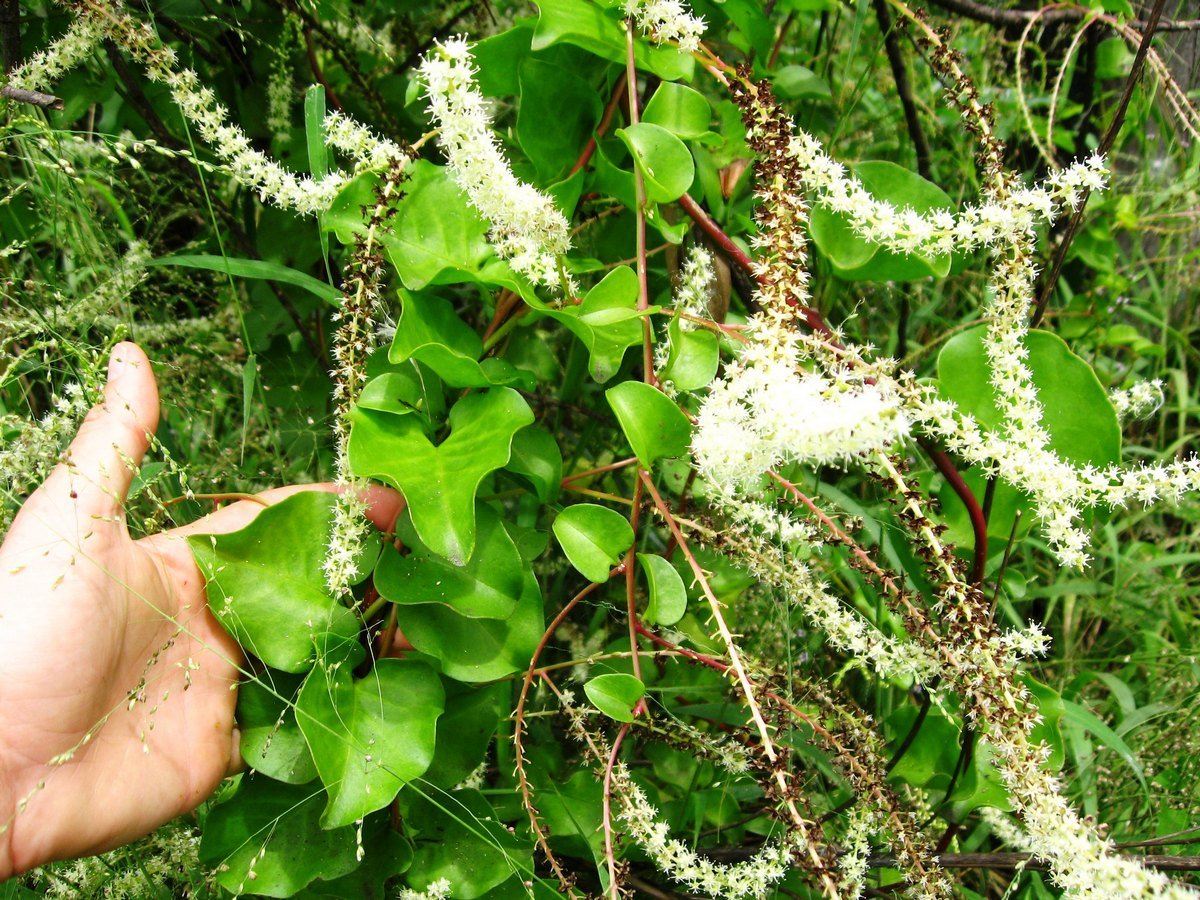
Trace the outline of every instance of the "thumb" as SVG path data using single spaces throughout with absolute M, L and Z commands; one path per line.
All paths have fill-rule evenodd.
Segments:
M 134 343 L 122 342 L 114 347 L 110 356 L 103 401 L 89 412 L 65 456 L 65 461 L 56 468 L 45 487 L 52 492 L 58 482 L 67 482 L 82 511 L 93 515 L 114 516 L 121 511 L 136 469 L 140 464 L 158 425 L 159 403 L 157 388 L 150 362 L 143 351 Z

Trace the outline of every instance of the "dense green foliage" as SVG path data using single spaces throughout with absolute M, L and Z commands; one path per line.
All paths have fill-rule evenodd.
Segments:
M 696 0 L 706 47 L 694 55 L 627 29 L 619 2 L 544 0 L 533 5 L 164 0 L 133 5 L 30 2 L 19 27 L 21 58 L 53 45 L 80 16 L 150 24 L 263 153 L 302 176 L 341 178 L 328 206 L 298 211 L 183 114 L 163 62 L 114 25 L 78 64 L 41 88 L 64 100 L 57 111 L 6 100 L 0 123 L 0 457 L 5 522 L 49 469 L 99 387 L 105 350 L 121 338 L 140 342 L 155 362 L 164 401 L 157 441 L 135 484 L 129 522 L 142 533 L 193 519 L 226 495 L 309 481 L 382 482 L 408 502 L 392 533 L 359 533 L 354 503 L 307 491 L 264 510 L 244 532 L 191 538 L 213 612 L 249 654 L 237 707 L 246 769 L 195 815 L 101 861 L 56 864 L 0 889 L 0 895 L 553 897 L 563 883 L 578 895 L 676 896 L 707 883 L 636 833 L 639 790 L 700 860 L 766 870 L 772 851 L 790 859 L 769 896 L 854 896 L 850 858 L 866 866 L 862 887 L 949 882 L 960 897 L 1058 897 L 1071 866 L 1014 872 L 996 862 L 1028 810 L 992 749 L 1016 719 L 995 718 L 955 678 L 956 596 L 981 643 L 1036 624 L 1052 638 L 1045 656 L 1017 660 L 992 683 L 1019 691 L 1064 796 L 1128 853 L 1187 854 L 1200 826 L 1200 530 L 1195 492 L 1173 505 L 1075 508 L 1091 563 L 1067 566 L 1039 494 L 999 465 L 980 466 L 926 419 L 879 446 L 779 459 L 750 489 L 760 520 L 740 519 L 699 451 L 706 404 L 773 310 L 768 269 L 790 224 L 770 192 L 801 197 L 788 169 L 765 155 L 750 86 L 765 79 L 782 107 L 877 199 L 930 218 L 1004 194 L 985 141 L 939 34 L 897 0 Z M 1168 73 L 1174 44 L 1163 40 L 1121 111 L 1144 16 L 1120 0 L 1012 26 L 944 18 L 993 122 L 1008 190 L 1092 155 L 1116 116 L 1108 190 L 1091 195 L 1074 234 L 1067 202 L 1020 235 L 1048 302 L 1040 327 L 1020 336 L 1050 452 L 1080 472 L 1184 459 L 1200 414 L 1196 224 L 1200 116 Z M 814 194 L 799 200 L 811 278 L 791 326 L 820 344 L 792 374 L 818 372 L 842 351 L 854 397 L 891 385 L 951 401 L 987 435 L 1006 436 L 1012 410 L 996 382 L 994 272 L 1010 236 L 902 252 Z M 417 68 L 468 34 L 494 139 L 516 178 L 550 198 L 537 214 L 569 221 L 571 246 L 547 272 L 524 262 L 448 155 L 453 123 L 430 113 L 431 76 Z M 946 669 L 878 672 L 870 652 L 831 639 L 806 605 L 808 576 L 889 647 L 926 647 Z M 325 109 L 337 109 L 403 150 L 401 156 L 337 153 Z M 1140 420 L 1126 414 L 1121 392 L 1157 378 L 1162 398 Z M 932 850 L 976 862 L 930 876 Z M 713 260 L 686 304 L 698 249 Z M 778 526 L 780 514 L 805 522 L 805 536 Z M 780 423 L 820 411 L 776 408 Z

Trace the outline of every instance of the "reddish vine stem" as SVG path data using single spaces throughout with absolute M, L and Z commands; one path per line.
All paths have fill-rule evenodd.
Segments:
M 331 105 L 338 111 L 345 111 L 342 102 L 328 81 L 324 74 L 317 55 L 311 28 L 304 28 L 303 32 L 308 62 L 314 76 L 324 89 Z
M 639 620 L 636 603 L 636 567 L 637 535 L 642 503 L 643 491 L 641 476 L 643 470 L 639 467 L 637 471 L 630 522 L 634 536 L 634 540 L 627 552 L 625 560 L 626 600 L 629 635 L 632 654 L 632 673 L 639 681 L 642 679 L 639 648 L 637 640 L 637 627 Z M 635 718 L 647 711 L 644 697 L 638 700 L 631 713 Z
M 597 137 L 602 135 L 607 131 L 626 86 L 627 72 L 622 72 L 615 85 L 613 92 L 594 133 L 589 139 L 577 160 L 568 173 L 568 178 L 586 166 L 597 149 Z
M 979 503 L 946 452 L 935 446 L 926 438 L 920 438 L 919 443 L 932 462 L 967 508 L 973 532 L 974 544 L 972 567 L 969 574 L 970 584 L 977 586 L 982 582 L 985 570 L 987 557 L 987 522 Z
M 514 733 L 515 765 L 519 788 L 535 839 L 562 886 L 568 886 L 570 881 L 547 842 L 539 820 L 524 764 L 524 714 L 530 688 L 537 671 L 538 660 L 552 636 L 576 605 L 601 586 L 600 582 L 593 582 L 578 593 L 567 603 L 545 630 L 531 657 L 529 665 L 525 673 L 514 714 Z M 609 572 L 610 579 L 623 570 L 623 563 Z
M 564 487 L 570 482 L 622 469 L 637 462 L 637 457 L 630 457 L 625 459 L 609 464 L 584 471 L 568 475 L 562 478 L 561 482 Z
M 612 785 L 612 774 L 623 741 L 630 729 L 630 724 L 626 723 L 622 725 L 615 738 L 605 768 L 603 784 L 603 827 L 606 859 L 609 875 L 609 893 L 612 900 L 619 900 L 620 895 L 613 844 L 613 833 L 611 811 Z

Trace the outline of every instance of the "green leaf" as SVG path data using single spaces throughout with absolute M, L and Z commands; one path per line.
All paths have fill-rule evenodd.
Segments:
M 681 319 L 675 316 L 667 326 L 667 337 L 669 344 L 667 360 L 659 374 L 662 381 L 671 383 L 677 390 L 687 392 L 706 387 L 715 376 L 719 365 L 719 344 L 716 334 L 704 329 L 684 330 Z
M 710 133 L 711 108 L 706 97 L 694 89 L 672 82 L 663 82 L 648 102 L 642 114 L 642 122 L 656 125 L 683 139 L 697 138 Z
M 450 793 L 441 793 L 415 804 L 406 814 L 406 822 L 416 823 L 414 860 L 404 876 L 409 885 L 422 891 L 435 881 L 445 878 L 453 887 L 452 897 L 468 900 L 479 897 L 510 879 L 514 873 L 532 872 L 532 849 L 506 829 L 497 811 L 480 792 L 468 788 Z M 522 896 L 529 896 L 523 889 Z
M 518 293 L 525 299 L 536 298 L 527 280 L 516 277 L 507 263 L 497 258 L 487 239 L 488 223 L 480 216 L 445 168 L 419 159 L 409 167 L 404 196 L 396 205 L 390 228 L 376 237 L 385 248 L 405 287 L 416 292 L 431 284 L 476 283 L 506 287 Z M 374 188 L 379 177 L 365 172 L 351 181 L 342 189 L 324 218 L 326 226 L 334 230 L 344 244 L 353 244 L 354 234 L 365 230 L 362 210 L 375 204 Z
M 475 687 L 448 680 L 443 684 L 447 692 L 446 711 L 437 723 L 437 741 L 433 763 L 423 776 L 423 782 L 450 789 L 462 782 L 487 758 L 492 738 L 502 718 L 511 711 L 509 686 L 502 682 Z
M 610 569 L 617 565 L 634 540 L 633 531 L 625 517 L 610 509 L 594 504 L 581 503 L 569 506 L 556 517 L 552 529 L 570 563 L 590 581 L 601 583 L 608 581 Z
M 541 309 L 540 314 L 560 322 L 579 338 L 588 348 L 590 359 L 589 369 L 593 378 L 602 383 L 612 377 L 620 367 L 628 347 L 642 343 L 642 326 L 639 319 L 650 311 L 637 311 L 638 283 L 636 273 L 628 266 L 617 266 L 588 292 L 579 305 L 558 310 Z
M 338 306 L 342 296 L 338 289 L 327 283 L 295 269 L 270 261 L 199 254 L 187 254 L 156 258 L 146 263 L 152 267 L 178 266 L 219 272 L 233 277 L 274 281 L 302 288 L 328 303 Z
M 818 205 L 813 209 L 811 217 L 811 233 L 815 244 L 830 261 L 839 277 L 848 280 L 903 281 L 935 276 L 944 277 L 949 271 L 951 260 L 949 256 L 927 257 L 916 255 L 906 256 L 893 253 L 859 236 L 854 232 L 845 216 Z M 954 207 L 949 197 L 938 187 L 915 173 L 893 163 L 882 161 L 861 162 L 851 167 L 868 191 L 878 200 L 889 202 L 899 209 L 910 208 L 919 213 Z
M 291 784 L 305 784 L 317 777 L 317 771 L 307 744 L 298 726 L 289 697 L 293 696 L 300 683 L 299 678 L 289 678 L 278 673 L 272 673 L 270 688 L 258 678 L 244 682 L 239 686 L 236 718 L 240 735 L 240 752 L 247 766 L 272 778 Z
M 614 135 L 626 144 L 643 176 L 647 199 L 651 202 L 664 203 L 676 200 L 690 188 L 695 174 L 695 167 L 690 151 L 678 137 L 660 126 L 647 122 L 642 122 L 616 131 Z
M 478 334 L 458 317 L 449 301 L 430 293 L 418 293 L 401 290 L 402 311 L 389 352 L 389 360 L 396 364 L 413 358 L 430 367 L 448 386 L 473 388 L 514 384 L 529 387 L 525 374 L 502 360 L 491 359 L 482 364 L 477 361 L 484 349 Z
M 330 796 L 320 823 L 327 829 L 348 825 L 389 804 L 403 785 L 424 773 L 433 759 L 436 723 L 444 708 L 444 694 L 439 677 L 427 666 L 415 661 L 382 658 L 364 678 L 357 679 L 346 665 L 318 666 L 308 675 L 296 702 L 296 717 L 308 743 L 322 781 Z
M 326 115 L 326 98 L 324 86 L 318 84 L 309 86 L 305 94 L 304 115 L 309 171 L 315 179 L 319 180 L 325 177 L 328 172 L 328 152 L 325 133 L 324 122 Z
M 459 566 L 471 557 L 475 542 L 475 496 L 484 477 L 509 462 L 511 442 L 515 433 L 533 421 L 533 415 L 523 398 L 510 388 L 494 388 L 486 392 L 466 395 L 454 405 L 449 414 L 451 433 L 439 446 L 432 445 L 415 416 L 395 416 L 360 408 L 353 411 L 349 453 L 352 470 L 360 477 L 375 477 L 390 483 L 405 495 L 417 534 L 428 548 Z
M 563 460 L 558 444 L 549 432 L 537 426 L 531 426 L 518 432 L 513 439 L 510 460 L 506 469 L 527 479 L 534 487 L 540 502 L 547 503 L 556 499 L 560 492 Z
M 833 95 L 827 82 L 810 69 L 800 65 L 788 65 L 779 69 L 772 79 L 772 85 L 777 95 L 789 99 L 830 99 Z
M 187 538 L 199 568 L 205 577 L 210 608 L 221 623 L 247 652 L 251 653 L 270 666 L 288 672 L 304 672 L 312 665 L 317 641 L 354 641 L 360 625 L 353 612 L 340 605 L 328 592 L 323 566 L 335 499 L 331 493 L 308 491 L 295 494 L 263 510 L 245 529 L 224 535 L 194 535 Z
M 506 619 L 513 613 L 523 589 L 525 565 L 515 544 L 502 525 L 496 513 L 487 504 L 477 504 L 477 535 L 474 552 L 464 566 L 454 565 L 409 540 L 410 554 L 404 557 L 388 546 L 375 570 L 375 585 L 381 596 L 397 604 L 441 603 L 468 618 Z
M 439 604 L 399 605 L 395 607 L 398 627 L 417 650 L 435 659 L 446 676 L 463 682 L 482 682 L 497 679 L 525 669 L 544 631 L 543 603 L 540 588 L 531 572 L 527 572 L 522 593 L 515 610 L 506 620 L 472 619 L 460 615 L 450 608 Z
M 520 66 L 520 101 L 516 129 L 517 141 L 537 170 L 539 182 L 548 183 L 565 176 L 589 138 L 603 111 L 603 103 L 595 89 L 575 73 L 539 59 L 527 58 Z M 553 127 L 547 127 L 547 111 L 553 111 Z
M 1088 363 L 1073 353 L 1061 337 L 1046 331 L 1036 330 L 1028 333 L 1024 340 L 1027 356 L 1025 362 L 1030 367 L 1043 411 L 1042 424 L 1050 436 L 1049 449 L 1074 465 L 1103 467 L 1120 462 L 1121 434 L 1118 418 L 1106 392 Z M 987 326 L 978 326 L 954 336 L 940 351 L 937 364 L 939 391 L 958 406 L 962 413 L 972 415 L 987 429 L 993 430 L 1003 426 L 990 379 L 990 368 L 983 344 Z
M 626 37 L 618 20 L 608 16 L 600 7 L 585 0 L 542 0 L 538 3 L 539 15 L 531 46 L 534 51 L 542 50 L 560 41 L 579 46 L 605 59 L 624 65 L 626 58 Z M 636 66 L 640 69 L 648 69 L 666 81 L 690 80 L 694 69 L 694 59 L 672 47 L 652 47 L 642 40 L 637 40 L 634 50 Z
M 263 777 L 244 775 L 235 795 L 211 809 L 206 818 L 198 858 L 216 872 L 217 883 L 237 896 L 251 889 L 258 896 L 289 897 L 317 879 L 332 879 L 348 873 L 357 866 L 354 828 L 322 829 L 320 819 L 325 793 L 317 783 L 293 786 Z
M 603 713 L 616 721 L 629 723 L 634 721 L 633 709 L 644 696 L 645 687 L 641 680 L 629 674 L 611 673 L 593 677 L 584 686 L 585 693 L 594 706 Z
M 606 391 L 606 398 L 613 409 L 628 441 L 642 466 L 648 469 L 656 459 L 664 457 L 681 457 L 687 454 L 691 438 L 691 425 L 687 417 L 672 400 L 655 387 L 636 381 L 625 381 Z
M 669 626 L 678 622 L 686 612 L 687 600 L 686 588 L 678 571 L 669 561 L 659 555 L 639 553 L 637 558 L 646 577 L 649 593 L 649 601 L 644 614 L 645 619 L 652 623 Z

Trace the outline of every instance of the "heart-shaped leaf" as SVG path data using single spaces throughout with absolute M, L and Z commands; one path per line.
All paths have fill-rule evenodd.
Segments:
M 494 388 L 486 392 L 467 395 L 456 403 L 449 413 L 451 435 L 438 446 L 432 444 L 415 416 L 394 416 L 372 410 L 354 409 L 349 451 L 351 467 L 358 476 L 379 478 L 393 485 L 405 495 L 415 530 L 427 548 L 461 566 L 471 557 L 475 542 L 475 495 L 484 476 L 508 463 L 513 435 L 534 420 L 533 414 L 522 397 L 510 388 Z
M 374 583 L 382 597 L 398 604 L 441 603 L 470 618 L 506 619 L 513 613 L 523 588 L 525 565 L 515 544 L 492 509 L 485 504 L 477 504 L 477 535 L 474 552 L 465 565 L 456 566 L 406 538 L 413 552 L 404 557 L 390 547 L 386 548 L 375 570 Z
M 630 445 L 642 466 L 648 469 L 656 459 L 664 457 L 680 457 L 687 454 L 691 438 L 691 425 L 687 417 L 672 400 L 651 385 L 636 381 L 625 381 L 606 391 L 606 396 Z
M 479 336 L 456 315 L 449 301 L 432 294 L 410 292 L 401 290 L 402 312 L 389 353 L 389 360 L 396 364 L 413 358 L 425 364 L 452 387 L 485 387 L 491 385 L 523 384 L 527 380 L 521 372 L 503 360 L 495 359 L 484 365 L 477 361 L 484 349 Z
M 527 571 L 521 596 L 512 614 L 505 620 L 467 618 L 441 604 L 399 605 L 395 607 L 398 626 L 410 643 L 419 651 L 435 659 L 446 676 L 463 682 L 482 682 L 502 678 L 525 668 L 545 629 L 541 591 L 532 573 Z
M 325 830 L 319 822 L 326 794 L 315 781 L 307 785 L 289 785 L 272 779 L 246 775 L 231 798 L 215 806 L 206 816 L 199 854 L 200 860 L 212 867 L 219 884 L 236 896 L 252 889 L 257 896 L 290 897 L 317 879 L 334 879 L 356 868 L 354 827 Z
M 644 616 L 647 621 L 663 625 L 675 625 L 686 613 L 687 595 L 683 580 L 679 573 L 669 561 L 659 555 L 639 553 L 637 558 L 647 579 L 649 594 L 649 600 Z
M 209 604 L 215 616 L 244 649 L 272 667 L 289 672 L 304 672 L 313 664 L 316 644 L 355 640 L 360 625 L 354 613 L 337 602 L 328 591 L 323 567 L 335 496 L 325 492 L 304 491 L 264 509 L 245 529 L 224 535 L 195 535 L 188 538 L 194 557 L 205 578 Z
M 634 721 L 633 710 L 645 694 L 645 687 L 642 681 L 632 675 L 620 673 L 611 673 L 597 676 L 589 680 L 584 686 L 585 693 L 594 706 L 603 713 L 616 721 L 629 723 Z
M 593 504 L 580 503 L 567 507 L 555 519 L 552 529 L 570 563 L 589 580 L 600 583 L 608 581 L 610 569 L 616 566 L 633 541 L 634 535 L 629 523 L 622 515 L 608 508 Z
M 319 666 L 309 673 L 296 702 L 296 716 L 330 797 L 322 818 L 323 828 L 345 826 L 390 803 L 402 786 L 425 772 L 433 758 L 436 722 L 444 708 L 444 694 L 439 677 L 426 665 L 413 661 L 381 659 L 367 676 L 357 680 L 346 665 Z

